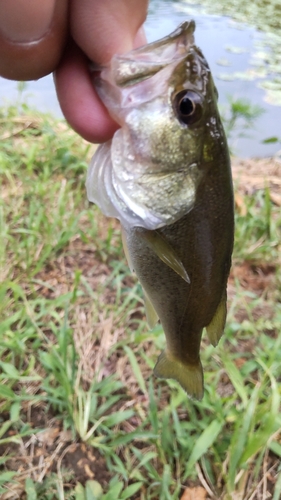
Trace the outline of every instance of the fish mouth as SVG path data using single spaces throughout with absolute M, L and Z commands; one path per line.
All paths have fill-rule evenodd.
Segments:
M 159 40 L 133 50 L 127 54 L 114 56 L 111 63 L 112 75 L 115 84 L 122 88 L 133 85 L 153 76 L 169 64 L 178 62 L 186 57 L 187 52 L 194 43 L 195 21 L 191 20 L 183 23 L 173 32 L 169 35 Z
M 161 59 L 163 55 L 163 51 L 167 45 L 170 45 L 175 42 L 178 43 L 182 43 L 186 47 L 194 43 L 194 39 L 193 35 L 196 27 L 195 21 L 193 20 L 182 22 L 171 34 L 170 34 L 156 41 L 137 48 L 131 51 L 130 53 L 136 56 L 144 54 L 153 51 L 156 55 L 159 51 L 159 56 Z

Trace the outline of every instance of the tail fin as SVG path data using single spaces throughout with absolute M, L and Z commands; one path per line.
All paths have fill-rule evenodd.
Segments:
M 156 365 L 154 369 L 154 374 L 160 378 L 172 378 L 179 382 L 179 383 L 189 396 L 201 400 L 204 392 L 203 377 L 203 371 L 200 359 L 197 364 L 192 364 L 184 363 L 171 356 L 167 351 L 163 351 L 159 357 Z

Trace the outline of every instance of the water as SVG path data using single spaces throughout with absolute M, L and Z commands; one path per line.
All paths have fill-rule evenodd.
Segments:
M 247 132 L 249 137 L 237 138 L 233 146 L 236 154 L 243 157 L 274 155 L 280 148 L 280 143 L 262 144 L 263 139 L 280 134 L 280 106 L 271 105 L 265 101 L 266 95 L 265 91 L 257 86 L 260 79 L 255 66 L 250 65 L 256 53 L 256 45 L 264 36 L 254 28 L 246 25 L 235 23 L 229 18 L 222 16 L 204 14 L 199 5 L 189 5 L 183 2 L 178 2 L 170 0 L 151 0 L 149 14 L 145 25 L 148 41 L 153 41 L 170 33 L 183 21 L 191 18 L 196 21 L 196 43 L 202 50 L 211 68 L 219 93 L 221 106 L 227 105 L 228 96 L 240 99 L 247 99 L 252 105 L 258 105 L 264 109 L 264 113 L 256 120 L 254 129 Z M 27 88 L 24 92 L 24 99 L 32 106 L 42 111 L 52 112 L 57 118 L 62 116 L 56 96 L 51 75 L 34 82 L 28 82 Z M 18 96 L 17 83 L 5 80 L 0 78 L 0 103 L 7 102 L 15 102 Z

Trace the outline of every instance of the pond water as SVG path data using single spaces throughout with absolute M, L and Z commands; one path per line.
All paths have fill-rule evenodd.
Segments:
M 281 147 L 280 143 L 263 144 L 263 140 L 273 136 L 281 137 L 280 114 L 281 106 L 270 104 L 267 90 L 259 87 L 265 76 L 263 70 L 266 51 L 263 46 L 264 34 L 252 26 L 236 22 L 229 17 L 206 13 L 199 4 L 191 1 L 151 0 L 148 17 L 145 25 L 148 41 L 152 41 L 168 34 L 186 19 L 194 19 L 197 25 L 195 35 L 196 43 L 202 50 L 211 68 L 219 94 L 219 101 L 223 109 L 227 105 L 229 97 L 236 99 L 246 99 L 250 104 L 260 106 L 265 111 L 255 120 L 253 129 L 247 131 L 247 137 L 239 137 L 239 131 L 231 146 L 236 154 L 243 157 L 254 156 L 266 156 L 275 154 Z M 35 82 L 28 82 L 22 97 L 32 106 L 40 110 L 51 112 L 58 117 L 62 116 L 56 97 L 52 76 L 48 76 Z M 0 78 L 0 103 L 7 102 L 15 102 L 18 96 L 17 83 L 5 80 Z M 259 45 L 264 48 L 258 50 Z

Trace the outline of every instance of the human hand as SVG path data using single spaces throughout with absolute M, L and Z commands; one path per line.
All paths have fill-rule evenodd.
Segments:
M 83 137 L 92 142 L 102 142 L 110 138 L 118 126 L 112 119 L 97 95 L 93 85 L 89 68 L 89 60 L 101 65 L 106 64 L 115 53 L 123 53 L 145 43 L 145 36 L 141 28 L 146 16 L 148 0 L 0 0 L 0 76 L 15 80 L 31 80 L 40 78 L 54 71 L 57 94 L 63 112 L 70 125 Z

